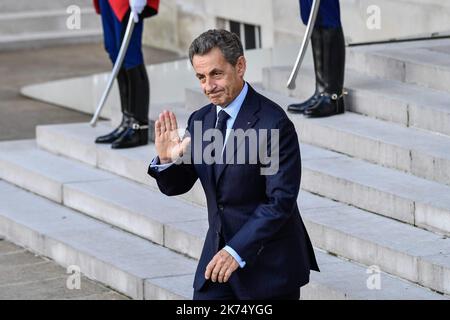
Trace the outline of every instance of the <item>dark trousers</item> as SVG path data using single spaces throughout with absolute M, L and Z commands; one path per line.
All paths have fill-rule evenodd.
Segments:
M 322 0 L 320 5 L 315 27 L 333 28 L 337 28 L 341 27 L 340 6 L 339 0 Z M 299 0 L 300 4 L 300 10 L 301 18 L 304 24 L 307 25 L 309 18 L 310 13 L 312 8 L 313 0 Z
M 252 300 L 244 294 L 232 288 L 232 286 L 228 283 L 214 283 L 209 280 L 207 282 L 200 291 L 195 291 L 194 293 L 193 300 Z M 300 289 L 293 292 L 280 296 L 274 297 L 270 297 L 266 300 L 300 300 Z
M 128 20 L 128 14 L 125 15 L 122 22 L 118 20 L 111 7 L 108 0 L 100 0 L 99 2 L 102 22 L 104 37 L 104 44 L 106 51 L 107 51 L 112 62 L 114 64 L 117 58 L 125 32 Z M 141 18 L 138 23 L 134 27 L 127 52 L 124 58 L 123 65 L 124 69 L 130 69 L 139 65 L 143 64 L 142 43 L 143 25 L 143 21 Z

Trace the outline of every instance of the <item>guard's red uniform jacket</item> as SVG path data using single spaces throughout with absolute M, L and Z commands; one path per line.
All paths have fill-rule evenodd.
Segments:
M 122 21 L 125 15 L 129 9 L 129 0 L 108 0 L 115 14 L 120 21 Z M 157 14 L 159 6 L 160 0 L 147 0 L 147 6 L 144 10 L 143 15 L 145 17 L 151 16 Z M 93 0 L 94 5 L 97 13 L 100 13 L 99 0 Z

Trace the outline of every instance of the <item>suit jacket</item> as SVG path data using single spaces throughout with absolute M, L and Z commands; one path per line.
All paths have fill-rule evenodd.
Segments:
M 122 21 L 125 15 L 129 9 L 129 0 L 108 0 L 115 14 L 119 21 Z M 159 8 L 159 4 L 160 0 L 147 0 L 147 5 L 143 12 L 141 16 L 144 17 L 149 17 L 157 14 Z M 97 13 L 100 14 L 99 0 L 93 0 L 94 7 Z
M 172 196 L 182 194 L 190 190 L 198 178 L 206 194 L 209 226 L 204 245 L 195 276 L 194 285 L 195 290 L 200 290 L 205 283 L 204 274 L 208 263 L 218 251 L 220 237 L 241 256 L 246 263 L 245 268 L 238 268 L 230 278 L 230 284 L 243 291 L 251 299 L 261 299 L 290 293 L 309 282 L 310 270 L 319 270 L 308 234 L 302 221 L 297 204 L 301 174 L 301 160 L 298 139 L 294 126 L 281 107 L 258 93 L 250 87 L 232 129 L 279 129 L 279 171 L 272 175 L 260 175 L 260 169 L 265 165 L 259 161 L 255 164 L 224 164 L 215 180 L 212 166 L 204 162 L 198 163 L 173 165 L 160 172 L 150 167 L 148 173 L 157 180 L 158 187 L 165 195 Z M 193 128 L 195 121 L 202 121 L 203 132 L 215 126 L 216 116 L 216 107 L 211 104 L 196 111 L 189 117 L 187 130 L 191 133 L 191 146 L 196 138 Z M 247 161 L 249 153 L 245 148 L 247 143 L 235 143 L 235 152 L 242 147 Z M 202 142 L 202 151 L 211 142 Z M 194 145 L 191 150 L 192 154 L 196 151 Z M 271 142 L 269 135 L 269 146 Z

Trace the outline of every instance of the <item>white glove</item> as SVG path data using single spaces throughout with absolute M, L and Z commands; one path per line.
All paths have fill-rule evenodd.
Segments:
M 133 18 L 135 23 L 138 23 L 139 21 L 139 15 L 144 9 L 147 3 L 147 1 L 145 0 L 129 0 L 130 10 L 131 8 L 131 14 Z

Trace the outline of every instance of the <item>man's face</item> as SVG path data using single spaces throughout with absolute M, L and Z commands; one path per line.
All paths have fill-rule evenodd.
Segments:
M 214 105 L 220 105 L 221 107 L 225 107 L 235 99 L 242 89 L 244 84 L 243 78 L 246 70 L 246 62 L 244 56 L 241 56 L 238 60 L 236 66 L 232 66 L 224 57 L 220 49 L 214 47 L 211 51 L 204 55 L 194 55 L 192 62 L 197 77 L 200 81 L 201 86 L 205 94 Z

